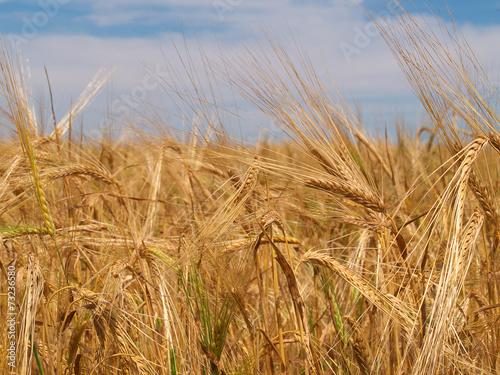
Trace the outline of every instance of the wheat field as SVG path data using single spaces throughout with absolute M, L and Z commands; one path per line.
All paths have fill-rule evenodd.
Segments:
M 339 93 L 335 96 L 321 83 L 306 56 L 295 62 L 277 38 L 269 36 L 272 57 L 253 50 L 226 60 L 223 66 L 212 65 L 217 82 L 223 81 L 284 130 L 284 141 L 263 138 L 253 145 L 227 135 L 222 115 L 214 117 L 207 104 L 216 99 L 207 94 L 183 95 L 182 86 L 171 84 L 179 99 L 195 110 L 210 131 L 178 136 L 174 131 L 152 132 L 136 127 L 125 141 L 106 136 L 97 143 L 77 134 L 71 121 L 87 102 L 76 103 L 69 115 L 47 134 L 41 132 L 18 58 L 4 42 L 0 53 L 1 121 L 6 134 L 0 142 L 0 321 L 0 365 L 1 373 L 27 374 L 500 374 L 500 268 L 499 264 L 500 218 L 497 207 L 499 183 L 500 119 L 496 111 L 499 93 L 459 32 L 441 25 L 446 44 L 404 11 L 385 21 L 375 20 L 432 122 L 413 134 L 401 123 L 394 138 L 370 137 L 358 114 Z M 93 82 L 89 96 L 102 84 Z

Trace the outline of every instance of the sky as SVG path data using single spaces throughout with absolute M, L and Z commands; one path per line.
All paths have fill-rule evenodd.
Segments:
M 7 41 L 17 44 L 24 62 L 29 68 L 33 99 L 47 107 L 48 87 L 44 69 L 47 69 L 57 117 L 62 117 L 101 67 L 112 72 L 111 77 L 80 118 L 88 132 L 94 132 L 107 121 L 125 119 L 132 121 L 146 118 L 177 127 L 197 121 L 169 89 L 171 82 L 187 81 L 177 51 L 191 51 L 196 69 L 204 70 L 202 59 L 195 55 L 199 44 L 208 56 L 218 56 L 221 50 L 236 51 L 244 45 L 252 47 L 263 41 L 265 30 L 274 32 L 293 46 L 293 41 L 300 42 L 328 86 L 332 83 L 346 96 L 362 109 L 364 117 L 373 128 L 383 115 L 390 123 L 395 116 L 403 116 L 408 123 L 422 126 L 427 119 L 382 37 L 374 32 L 363 8 L 379 15 L 386 8 L 382 0 L 171 0 L 81 0 L 0 0 L 0 32 Z M 495 77 L 500 71 L 500 0 L 450 1 L 448 7 L 479 60 Z M 426 18 L 430 9 L 442 9 L 445 20 L 449 20 L 442 2 L 402 1 L 411 11 L 413 3 Z M 270 131 L 276 130 L 273 124 L 262 118 L 255 119 L 249 115 L 253 122 Z M 239 107 L 252 112 L 247 102 L 233 97 Z

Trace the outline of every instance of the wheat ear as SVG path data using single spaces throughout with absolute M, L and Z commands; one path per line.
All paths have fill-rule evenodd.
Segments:
M 48 173 L 50 179 L 54 179 L 53 180 L 65 177 L 77 175 L 86 175 L 91 176 L 103 182 L 117 186 L 120 193 L 123 194 L 123 188 L 119 182 L 107 172 L 99 168 L 88 166 L 80 165 L 72 166 L 60 168 L 53 170 Z
M 307 251 L 301 259 L 299 264 L 304 263 L 310 263 L 320 265 L 328 268 L 336 273 L 353 287 L 357 289 L 362 294 L 372 303 L 378 308 L 400 324 L 403 329 L 408 333 L 411 329 L 414 323 L 414 318 L 417 314 L 412 307 L 406 305 L 397 298 L 391 295 L 380 292 L 360 277 L 331 257 L 316 251 Z
M 385 212 L 385 206 L 379 197 L 372 192 L 360 188 L 346 182 L 320 179 L 308 179 L 306 182 L 306 186 L 312 187 L 318 189 L 323 190 L 336 196 L 339 196 L 350 200 L 357 204 L 365 207 L 377 212 Z
M 246 174 L 240 187 L 239 193 L 236 199 L 237 202 L 243 201 L 244 203 L 256 185 L 258 176 L 261 166 L 261 160 L 259 157 L 255 157 L 254 162 Z
M 495 234 L 500 241 L 500 222 L 497 211 L 495 201 L 490 192 L 486 186 L 482 184 L 479 178 L 475 172 L 471 169 L 468 181 L 469 186 L 474 194 L 482 209 L 489 223 L 493 225 L 495 230 Z M 497 142 L 497 137 L 490 137 L 490 142 L 495 149 L 499 145 L 495 146 L 495 142 Z M 461 151 L 460 146 L 454 144 L 453 149 L 454 153 L 459 153 Z
M 455 219 L 455 228 L 457 236 L 460 232 L 462 227 L 462 222 L 461 224 L 463 210 L 465 202 L 466 190 L 468 183 L 470 174 L 472 170 L 472 165 L 479 153 L 488 143 L 488 139 L 484 137 L 478 137 L 467 146 L 467 150 L 465 154 L 461 165 L 458 183 L 458 187 L 455 204 L 456 208 Z

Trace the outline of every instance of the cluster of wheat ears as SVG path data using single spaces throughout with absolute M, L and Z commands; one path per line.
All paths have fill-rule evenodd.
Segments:
M 402 124 L 394 141 L 369 138 L 356 114 L 339 95 L 334 97 L 319 80 L 305 55 L 295 63 L 276 37 L 269 38 L 270 52 L 248 50 L 203 71 L 217 82 L 206 93 L 195 88 L 195 95 L 183 90 L 187 85 L 171 83 L 172 90 L 207 123 L 212 135 L 195 131 L 186 139 L 138 129 L 126 142 L 105 138 L 99 142 L 85 141 L 71 123 L 104 81 L 97 78 L 48 136 L 40 130 L 42 119 L 35 115 L 19 61 L 4 44 L 0 53 L 1 117 L 5 132 L 0 145 L 0 328 L 8 318 L 7 272 L 15 265 L 16 312 L 15 367 L 6 357 L 10 341 L 5 328 L 0 331 L 0 373 L 30 374 L 487 374 L 500 373 L 500 270 L 499 266 L 500 218 L 497 210 L 500 150 L 500 119 L 496 113 L 499 94 L 456 29 L 452 34 L 441 22 L 441 40 L 404 11 L 378 25 L 432 122 L 412 137 Z M 226 133 L 222 106 L 211 106 L 221 80 L 283 128 L 288 138 L 282 142 L 263 139 L 253 146 L 232 138 Z M 198 75 L 185 64 L 191 82 L 196 87 Z

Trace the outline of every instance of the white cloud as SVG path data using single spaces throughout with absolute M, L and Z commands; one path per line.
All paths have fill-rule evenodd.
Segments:
M 222 21 L 215 12 L 207 16 L 201 0 L 184 2 L 178 1 L 169 2 L 173 4 L 201 5 L 197 11 L 195 6 L 188 15 L 195 27 L 205 26 L 212 23 L 224 48 L 238 47 L 243 40 L 251 44 L 257 44 L 263 38 L 258 25 L 262 25 L 271 32 L 276 31 L 293 45 L 291 34 L 301 43 L 313 62 L 319 69 L 319 75 L 329 87 L 328 76 L 323 70 L 327 69 L 334 82 L 349 96 L 373 99 L 380 98 L 381 106 L 385 97 L 407 99 L 412 93 L 392 54 L 381 36 L 370 37 L 363 47 L 356 47 L 356 35 L 366 31 L 367 24 L 360 10 L 346 1 L 331 1 L 329 6 L 316 7 L 299 4 L 291 5 L 284 0 L 275 2 L 242 0 L 241 4 L 223 14 Z M 160 65 L 163 70 L 165 59 L 180 70 L 181 64 L 170 38 L 174 39 L 179 47 L 183 45 L 182 35 L 158 35 L 153 38 L 101 38 L 82 35 L 39 35 L 26 45 L 26 53 L 30 58 L 35 86 L 46 87 L 43 65 L 47 66 L 50 75 L 53 92 L 62 107 L 68 107 L 71 97 L 75 99 L 96 71 L 103 65 L 116 67 L 110 88 L 115 98 L 135 92 L 140 93 L 149 73 L 144 64 L 155 69 Z M 495 47 L 500 37 L 500 27 L 477 27 L 467 24 L 462 31 L 479 58 L 488 67 L 498 68 L 495 62 L 500 60 L 500 51 Z M 101 23 L 127 22 L 142 13 L 116 13 L 108 20 L 104 19 L 105 8 L 113 9 L 121 4 L 136 4 L 135 0 L 111 1 L 95 3 L 95 20 Z M 209 55 L 217 55 L 219 46 L 212 32 L 203 31 L 198 33 L 198 41 L 188 38 L 186 42 L 189 48 L 195 52 L 198 42 Z M 340 47 L 342 42 L 358 48 L 360 52 L 351 55 L 351 62 L 347 60 Z M 160 92 L 155 89 L 147 92 L 147 101 L 155 102 Z M 93 107 L 106 112 L 106 95 Z M 162 1 L 150 0 L 144 3 L 152 5 L 166 4 Z M 189 30 L 189 20 L 185 23 Z M 195 64 L 202 65 L 198 59 Z M 284 6 L 276 6 L 277 2 Z

